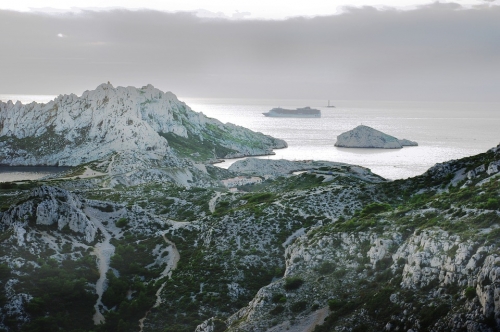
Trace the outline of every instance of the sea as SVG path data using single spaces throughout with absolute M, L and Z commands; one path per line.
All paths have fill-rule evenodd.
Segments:
M 391 180 L 412 177 L 423 173 L 435 164 L 484 152 L 500 143 L 500 103 L 429 102 L 365 101 L 331 100 L 332 107 L 327 107 L 329 100 L 307 100 L 291 99 L 285 100 L 253 99 L 178 98 L 196 111 L 217 119 L 224 123 L 228 122 L 284 140 L 288 143 L 288 148 L 274 150 L 275 155 L 258 158 L 297 160 L 324 160 L 359 165 L 371 169 L 374 173 Z M 371 127 L 400 139 L 404 138 L 418 142 L 418 146 L 399 149 L 367 149 L 339 148 L 334 146 L 337 136 L 362 124 Z M 320 109 L 322 118 L 276 118 L 266 117 L 262 114 L 275 107 L 294 108 L 307 106 Z M 0 101 L 19 100 L 24 103 L 33 101 L 48 102 L 56 96 L 24 95 L 0 95 Z M 229 159 L 216 165 L 227 169 L 237 159 Z M 9 175 L 0 169 L 0 181 L 11 181 Z

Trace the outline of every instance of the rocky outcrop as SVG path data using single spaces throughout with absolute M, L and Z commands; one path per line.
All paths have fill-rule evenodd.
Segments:
M 385 321 L 378 306 L 384 303 L 366 304 L 367 299 L 361 301 L 358 309 L 352 304 L 351 315 L 356 322 L 347 321 L 336 326 L 355 326 L 361 324 L 360 319 L 373 320 L 373 324 L 388 331 L 399 330 L 404 326 L 405 330 L 421 331 L 429 329 L 439 331 L 495 331 L 500 325 L 500 305 L 498 299 L 499 292 L 500 260 L 495 246 L 480 246 L 473 241 L 437 229 L 414 233 L 404 241 L 400 231 L 387 231 L 382 234 L 363 232 L 354 234 L 313 231 L 301 237 L 286 249 L 287 267 L 284 277 L 261 289 L 247 307 L 241 309 L 226 321 L 230 331 L 253 331 L 284 330 L 277 327 L 285 325 L 300 325 L 302 321 L 307 320 L 311 312 L 310 307 L 320 308 L 327 306 L 329 300 L 334 300 L 329 309 L 335 310 L 349 303 L 354 303 L 357 297 L 372 292 L 377 296 L 383 290 L 377 290 L 377 284 L 384 280 L 383 275 L 395 276 L 386 286 L 387 298 L 378 301 L 387 301 L 387 306 L 394 306 Z M 433 308 L 447 308 L 429 323 L 429 318 L 414 309 L 420 301 Z M 287 289 L 286 284 L 294 278 L 302 281 L 298 290 Z M 377 317 L 378 323 L 368 314 L 372 309 Z M 297 303 L 304 303 L 302 310 L 297 310 Z M 283 299 L 277 302 L 278 294 L 282 294 Z M 411 293 L 412 299 L 404 298 Z
M 141 88 L 129 87 L 114 87 L 109 83 L 98 86 L 96 90 L 84 92 L 81 97 L 74 95 L 61 95 L 49 103 L 43 104 L 35 102 L 25 105 L 19 102 L 0 102 L 0 164 L 17 165 L 76 165 L 99 159 L 114 152 L 123 151 L 149 151 L 161 156 L 180 154 L 178 143 L 174 149 L 167 139 L 177 140 L 182 145 L 213 150 L 206 158 L 237 157 L 251 155 L 271 154 L 273 148 L 286 148 L 286 142 L 230 124 L 223 124 L 219 121 L 193 111 L 170 92 L 163 92 L 150 85 Z
M 73 232 L 81 234 L 87 243 L 94 241 L 97 231 L 96 225 L 89 220 L 82 210 L 83 205 L 80 199 L 75 195 L 63 189 L 47 186 L 42 186 L 33 190 L 29 200 L 22 204 L 18 205 L 7 211 L 1 216 L 0 223 L 3 227 L 12 227 L 17 234 L 17 239 L 18 245 L 23 245 L 26 239 L 26 228 L 30 223 L 47 226 L 56 225 L 59 230 L 67 228 Z
M 401 148 L 404 146 L 417 146 L 417 143 L 406 139 L 399 139 L 367 126 L 361 125 L 338 136 L 335 146 L 339 147 L 356 148 L 373 148 L 396 149 Z
M 345 176 L 347 174 L 372 182 L 377 182 L 384 181 L 384 179 L 372 173 L 369 169 L 359 166 L 342 163 L 323 161 L 299 161 L 279 160 L 252 158 L 248 158 L 243 160 L 239 160 L 234 163 L 228 168 L 230 171 L 247 174 L 260 176 L 266 178 L 275 178 L 281 176 L 291 176 L 293 172 L 309 171 L 319 175 L 324 175 L 328 176 L 339 175 Z

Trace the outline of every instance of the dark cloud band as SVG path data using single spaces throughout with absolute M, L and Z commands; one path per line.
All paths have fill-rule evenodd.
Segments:
M 116 85 L 143 85 L 149 83 L 184 96 L 217 97 L 307 98 L 419 100 L 452 100 L 499 101 L 497 89 L 500 72 L 500 7 L 486 5 L 466 10 L 455 4 L 434 4 L 409 11 L 379 10 L 370 7 L 345 9 L 343 14 L 335 16 L 281 20 L 230 20 L 198 17 L 188 13 L 173 14 L 153 11 L 135 11 L 117 10 L 101 12 L 86 11 L 76 14 L 44 14 L 0 11 L 0 32 L 3 46 L 0 54 L 0 93 L 38 93 L 43 94 L 79 92 L 109 80 Z

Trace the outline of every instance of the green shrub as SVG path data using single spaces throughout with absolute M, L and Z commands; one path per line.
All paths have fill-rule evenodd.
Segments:
M 391 210 L 392 207 L 388 204 L 387 203 L 383 203 L 373 202 L 375 203 L 371 203 L 364 207 L 360 213 L 360 217 L 366 217 L 375 214 Z
M 420 323 L 421 323 L 421 327 L 425 330 L 439 319 L 442 317 L 446 316 L 450 309 L 448 305 L 446 304 L 441 304 L 436 307 L 437 306 L 426 306 L 420 310 L 420 314 L 421 318 Z
M 272 300 L 273 303 L 285 303 L 286 301 L 286 296 L 284 294 L 278 293 L 273 295 Z
M 129 221 L 125 218 L 121 218 L 116 222 L 116 226 L 122 228 L 127 226 Z
M 294 303 L 290 306 L 290 310 L 293 312 L 298 313 L 303 311 L 306 310 L 307 306 L 307 301 L 299 301 Z
M 320 274 L 324 275 L 332 273 L 335 269 L 335 264 L 331 262 L 323 262 L 323 263 L 314 269 Z
M 495 198 L 488 198 L 487 202 L 485 204 L 485 208 L 488 209 L 493 209 L 491 210 L 498 209 L 500 206 L 500 202 Z
M 331 299 L 333 300 L 329 300 L 328 303 L 329 308 L 331 311 L 335 311 L 343 307 L 344 306 L 344 302 L 338 299 Z
M 297 289 L 301 287 L 304 281 L 300 278 L 296 277 L 292 277 L 290 278 L 286 278 L 284 288 L 288 291 Z
M 250 203 L 260 203 L 268 201 L 269 201 L 275 196 L 271 193 L 264 193 L 260 194 L 250 195 L 245 195 L 240 198 L 247 200 L 249 204 Z
M 107 205 L 103 207 L 99 206 L 96 208 L 103 212 L 107 212 L 109 213 L 114 212 L 114 208 L 113 205 L 109 204 L 105 204 Z
M 467 287 L 464 292 L 465 297 L 470 300 L 476 297 L 476 289 L 473 287 Z
M 0 189 L 15 189 L 17 186 L 17 184 L 12 182 L 3 182 L 1 183 L 0 184 Z
M 0 280 L 7 280 L 10 276 L 11 274 L 11 270 L 8 266 L 8 265 L 2 263 L 1 265 L 0 263 Z
M 283 312 L 285 308 L 283 307 L 285 306 L 279 305 L 269 311 L 270 314 L 273 315 L 277 315 Z

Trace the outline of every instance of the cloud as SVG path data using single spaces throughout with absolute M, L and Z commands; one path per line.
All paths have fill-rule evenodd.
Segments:
M 5 93 L 56 94 L 73 92 L 78 93 L 109 80 L 115 85 L 130 85 L 141 86 L 148 83 L 183 96 L 222 97 L 415 100 L 475 100 L 500 101 L 497 89 L 500 72 L 500 7 L 494 5 L 465 9 L 455 4 L 436 4 L 408 11 L 368 8 L 345 8 L 342 15 L 282 20 L 234 20 L 217 17 L 197 17 L 195 13 L 168 13 L 144 10 L 137 11 L 113 10 L 103 12 L 87 11 L 63 14 L 0 12 L 0 35 L 9 52 L 0 52 L 0 92 Z M 62 43 L 55 36 L 62 32 L 70 37 Z

